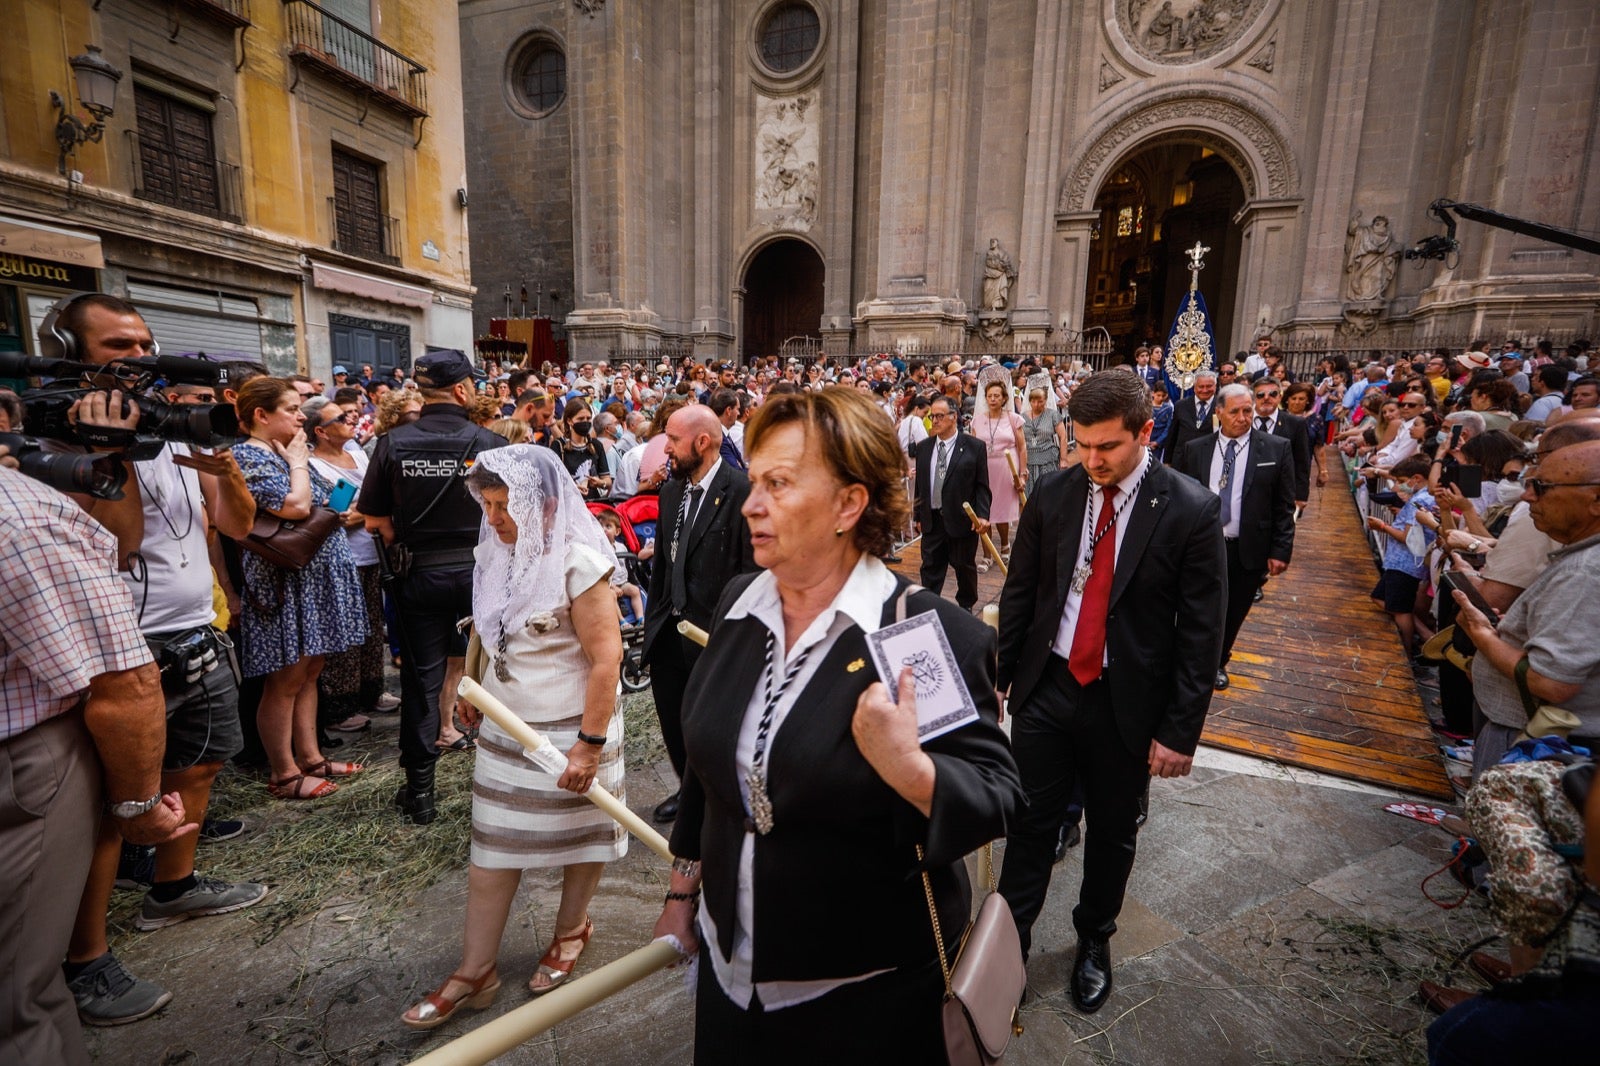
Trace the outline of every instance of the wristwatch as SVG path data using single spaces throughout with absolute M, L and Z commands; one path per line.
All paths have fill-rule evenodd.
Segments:
M 108 811 L 115 817 L 119 819 L 127 820 L 139 817 L 149 812 L 161 803 L 162 797 L 159 793 L 149 799 L 142 801 L 125 801 L 107 804 Z

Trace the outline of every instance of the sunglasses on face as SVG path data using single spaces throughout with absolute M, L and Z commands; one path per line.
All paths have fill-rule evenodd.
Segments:
M 1424 404 L 1419 402 L 1404 402 L 1398 405 L 1401 409 L 1409 408 L 1420 408 L 1424 406 Z
M 1523 483 L 1527 488 L 1531 489 L 1535 498 L 1541 498 L 1548 490 L 1563 487 L 1600 487 L 1600 482 L 1551 482 L 1536 478 L 1524 478 Z
M 1277 391 L 1262 391 L 1257 393 L 1256 394 L 1256 399 L 1263 399 L 1270 398 L 1277 399 L 1281 394 Z

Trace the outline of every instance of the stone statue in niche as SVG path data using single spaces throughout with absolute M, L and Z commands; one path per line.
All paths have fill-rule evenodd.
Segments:
M 1363 224 L 1359 210 L 1351 219 L 1347 232 L 1344 297 L 1350 301 L 1371 301 L 1383 299 L 1396 273 L 1400 251 L 1390 231 L 1389 219 L 1383 215 L 1374 216 L 1369 224 Z
M 981 293 L 981 306 L 984 311 L 1004 311 L 1010 307 L 1009 293 L 1017 275 L 1013 261 L 1001 246 L 997 238 L 991 238 L 985 258 L 984 277 Z
M 807 228 L 815 221 L 819 191 L 819 177 L 813 96 L 806 94 L 782 99 L 763 98 L 758 107 L 757 153 L 759 164 L 755 200 L 757 211 L 771 212 L 767 220 L 773 225 Z

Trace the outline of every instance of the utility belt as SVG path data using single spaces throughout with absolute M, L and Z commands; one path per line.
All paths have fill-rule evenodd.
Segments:
M 164 691 L 171 693 L 180 691 L 199 682 L 202 677 L 230 661 L 229 656 L 234 644 L 226 634 L 210 625 L 204 625 L 172 634 L 147 636 L 146 641 L 157 661 Z
M 465 548 L 418 552 L 414 551 L 404 544 L 398 542 L 384 547 L 390 575 L 400 580 L 414 573 L 467 568 L 475 564 L 475 548 Z

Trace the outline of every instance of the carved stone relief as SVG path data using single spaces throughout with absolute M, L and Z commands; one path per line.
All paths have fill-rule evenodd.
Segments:
M 1277 41 L 1276 33 L 1272 38 L 1247 61 L 1247 66 L 1261 70 L 1266 73 L 1270 73 L 1274 70 Z
M 1081 153 L 1068 153 L 1079 160 L 1062 183 L 1057 210 L 1064 213 L 1089 209 L 1090 185 L 1109 160 L 1131 143 L 1153 140 L 1148 134 L 1156 127 L 1169 126 L 1178 139 L 1212 148 L 1235 166 L 1249 199 L 1261 195 L 1275 199 L 1295 196 L 1299 178 L 1286 143 L 1270 125 L 1240 102 L 1220 96 L 1197 96 L 1193 89 L 1168 92 L 1104 131 Z M 1241 143 L 1250 145 L 1259 164 L 1246 157 L 1240 150 Z M 1224 126 L 1237 136 L 1228 136 L 1200 124 Z M 1258 177 L 1265 180 L 1265 190 L 1257 189 Z
M 1126 76 L 1114 67 L 1109 59 L 1103 56 L 1099 70 L 1099 90 L 1103 92 L 1124 80 Z
M 595 18 L 600 12 L 604 5 L 604 0 L 574 0 L 574 5 L 578 11 L 586 15 L 591 18 Z
M 1375 329 L 1386 304 L 1386 295 L 1394 280 L 1401 251 L 1391 232 L 1389 219 L 1382 215 L 1375 215 L 1370 223 L 1363 222 L 1362 212 L 1356 211 L 1347 228 L 1343 282 L 1345 331 L 1360 334 L 1369 333 Z
M 757 220 L 774 229 L 808 230 L 816 219 L 819 186 L 817 94 L 814 90 L 800 95 L 777 97 L 758 96 L 756 132 L 754 205 Z
M 1111 0 L 1124 39 L 1145 58 L 1164 64 L 1183 64 L 1199 62 L 1221 51 L 1238 40 L 1260 14 L 1267 0 Z

